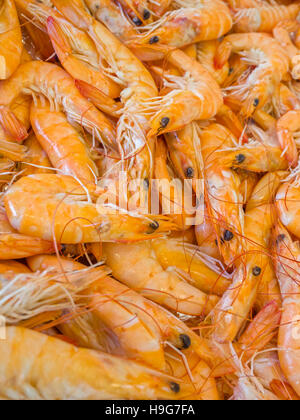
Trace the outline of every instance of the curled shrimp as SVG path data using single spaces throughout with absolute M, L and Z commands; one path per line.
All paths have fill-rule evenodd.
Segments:
M 103 251 L 108 265 L 112 270 L 114 277 L 140 293 L 147 298 L 167 307 L 179 312 L 192 315 L 202 315 L 209 312 L 214 307 L 219 299 L 214 295 L 207 295 L 180 278 L 180 276 L 171 270 L 163 268 L 153 251 L 151 243 L 145 242 L 140 244 L 110 246 L 109 244 L 105 245 Z
M 34 96 L 37 94 L 45 96 L 50 102 L 51 106 L 56 109 L 61 105 L 70 119 L 80 124 L 97 137 L 101 142 L 105 143 L 108 147 L 113 148 L 115 141 L 115 132 L 113 124 L 87 100 L 81 95 L 75 86 L 72 78 L 62 69 L 55 65 L 38 61 L 22 64 L 10 79 L 2 82 L 0 86 L 1 98 L 0 105 L 1 123 L 5 126 L 8 131 L 12 131 L 10 127 L 11 115 L 13 112 L 9 108 L 15 99 L 22 93 L 30 94 Z
M 87 242 L 112 241 L 119 240 L 123 242 L 146 239 L 175 228 L 173 224 L 162 217 L 135 217 L 122 212 L 119 214 L 112 212 L 101 203 L 96 204 L 91 201 L 90 196 L 95 194 L 96 186 L 90 184 L 89 189 L 81 185 L 79 181 L 69 176 L 49 174 L 40 174 L 22 178 L 10 187 L 5 194 L 5 204 L 9 220 L 13 227 L 21 233 L 30 235 L 48 240 L 55 238 L 58 242 L 73 244 Z
M 6 398 L 14 398 L 22 400 L 68 400 L 77 399 L 88 400 L 111 399 L 177 399 L 182 396 L 180 386 L 172 376 L 165 375 L 135 362 L 100 352 L 79 348 L 63 341 L 40 333 L 18 327 L 8 327 L 6 340 L 1 340 L 0 347 L 0 353 L 3 361 L 0 384 L 0 394 Z M 22 372 L 21 378 L 17 383 L 11 380 Z M 42 378 L 47 377 L 47 381 L 36 381 L 36 378 Z M 50 363 L 55 354 L 55 363 Z M 12 351 L 17 347 L 19 351 Z
M 209 72 L 199 63 L 180 50 L 169 51 L 167 59 L 171 64 L 179 69 L 183 76 L 165 75 L 165 86 L 174 89 L 169 93 L 157 100 L 153 99 L 149 104 L 145 103 L 154 114 L 150 120 L 151 130 L 147 136 L 161 134 L 179 130 L 193 121 L 208 119 L 213 117 L 217 114 L 223 103 L 222 95 L 220 88 Z
M 84 182 L 91 183 L 97 179 L 97 168 L 91 157 L 86 144 L 78 131 L 72 127 L 63 113 L 51 110 L 51 106 L 43 101 L 38 100 L 31 106 L 31 124 L 37 138 L 44 151 L 46 152 L 54 167 L 58 169 L 62 174 L 74 176 L 75 178 L 80 179 Z
M 270 98 L 276 86 L 284 77 L 289 70 L 289 58 L 285 51 L 276 40 L 265 34 L 255 33 L 247 34 L 234 34 L 226 36 L 219 46 L 215 59 L 216 68 L 221 68 L 225 65 L 232 53 L 242 54 L 245 60 L 251 65 L 257 66 L 241 83 L 229 88 L 230 95 L 237 97 L 244 102 L 241 111 L 242 115 L 247 118 L 253 114 L 255 110 L 262 108 Z
M 9 78 L 13 74 L 20 64 L 23 47 L 21 29 L 15 5 L 13 0 L 2 0 L 0 6 L 0 78 L 1 80 Z

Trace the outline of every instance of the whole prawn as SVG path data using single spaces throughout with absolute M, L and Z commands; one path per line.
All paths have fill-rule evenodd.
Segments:
M 282 80 L 289 70 L 289 58 L 285 51 L 276 40 L 266 34 L 256 33 L 249 33 L 245 34 L 232 34 L 225 37 L 218 48 L 215 59 L 216 68 L 221 68 L 225 65 L 232 53 L 242 54 L 249 64 L 257 66 L 244 81 L 237 85 L 229 88 L 230 95 L 235 96 L 243 101 L 243 106 L 241 112 L 244 117 L 248 117 L 252 115 L 254 111 L 263 107 L 270 98 L 277 84 Z
M 142 33 L 140 37 L 137 37 L 133 47 L 154 46 L 167 45 L 174 48 L 181 48 L 185 46 L 196 42 L 213 40 L 222 36 L 229 32 L 232 26 L 232 18 L 228 7 L 222 1 L 216 0 L 173 0 L 171 6 L 173 10 L 167 13 L 160 19 L 140 28 Z
M 94 184 L 86 187 L 72 177 L 64 175 L 44 174 L 39 174 L 21 178 L 6 191 L 4 200 L 10 224 L 21 233 L 48 240 L 55 240 L 59 242 L 73 244 L 88 242 L 111 241 L 119 241 L 123 242 L 135 240 L 149 239 L 157 234 L 171 230 L 176 230 L 174 225 L 165 218 L 161 217 L 147 216 L 135 217 L 122 212 L 118 214 L 110 211 L 101 202 L 97 204 L 92 202 L 91 198 L 98 199 L 100 194 L 95 196 L 96 188 Z
M 1 368 L 0 395 L 8 399 L 35 400 L 66 400 L 128 399 L 177 399 L 181 397 L 180 386 L 172 376 L 168 376 L 132 361 L 100 352 L 78 348 L 61 340 L 27 329 L 12 327 L 8 327 L 6 340 L 1 340 L 0 351 L 2 361 Z M 19 376 L 17 381 L 11 380 Z
M 112 269 L 113 276 L 128 286 L 139 292 L 144 296 L 151 300 L 175 311 L 191 315 L 200 315 L 207 314 L 216 304 L 219 299 L 214 295 L 207 295 L 195 287 L 182 280 L 178 274 L 162 267 L 152 249 L 151 243 L 147 242 L 129 245 L 118 244 L 111 246 L 105 243 L 103 251 L 108 266 Z

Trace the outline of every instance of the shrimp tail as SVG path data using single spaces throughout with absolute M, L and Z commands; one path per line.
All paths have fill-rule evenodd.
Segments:
M 82 80 L 75 80 L 75 85 L 80 92 L 83 96 L 91 101 L 96 107 L 102 111 L 107 113 L 113 116 L 117 116 L 118 111 L 122 108 L 122 104 L 118 103 L 104 93 L 99 89 L 86 82 Z
M 60 57 L 64 57 L 65 61 L 71 53 L 72 55 L 72 51 L 70 46 L 66 39 L 66 37 L 56 20 L 51 16 L 50 15 L 47 19 L 47 31 L 55 49 L 55 50 L 59 50 L 60 54 Z
M 26 127 L 22 123 L 15 115 L 15 114 L 6 107 L 2 107 L 0 110 L 0 123 L 2 126 L 5 132 L 16 141 L 21 143 L 24 140 L 28 137 L 28 133 Z

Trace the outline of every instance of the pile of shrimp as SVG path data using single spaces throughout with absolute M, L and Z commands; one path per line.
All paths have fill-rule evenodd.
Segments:
M 0 0 L 0 400 L 300 400 L 300 2 L 285 0 Z M 153 181 L 164 181 L 170 190 L 158 189 L 158 206 L 154 212 L 151 201 L 156 185 Z M 183 194 L 182 185 L 189 185 Z

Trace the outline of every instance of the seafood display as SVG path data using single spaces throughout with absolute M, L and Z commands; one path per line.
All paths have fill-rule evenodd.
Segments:
M 300 400 L 300 1 L 285 0 L 0 0 L 0 400 Z

